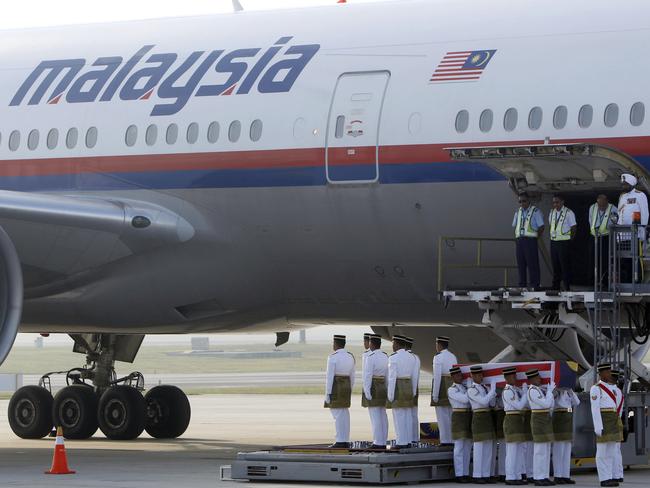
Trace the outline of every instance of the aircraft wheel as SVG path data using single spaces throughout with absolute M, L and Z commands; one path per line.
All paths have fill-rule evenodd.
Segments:
M 187 397 L 182 390 L 175 386 L 171 385 L 161 385 L 153 388 L 146 393 L 145 398 L 147 405 L 147 420 L 145 428 L 148 434 L 155 438 L 176 438 L 183 434 L 186 430 L 189 424 L 191 416 L 191 409 L 189 401 Z
M 113 440 L 129 440 L 137 438 L 144 430 L 146 419 L 146 405 L 143 395 L 136 389 L 130 386 L 121 385 L 108 388 L 100 398 L 97 413 L 99 427 L 106 437 Z
M 72 385 L 64 388 L 57 393 L 54 399 L 52 411 L 52 416 L 54 421 L 54 425 L 62 427 L 64 436 L 70 439 L 86 439 L 91 437 L 98 430 L 97 407 L 97 396 L 92 387 L 85 385 Z
M 18 389 L 13 395 L 9 403 L 8 412 L 8 418 L 11 429 L 18 437 L 25 439 L 37 439 L 45 437 L 51 432 L 52 426 L 52 409 L 53 399 L 51 393 L 44 388 L 33 385 L 29 385 Z

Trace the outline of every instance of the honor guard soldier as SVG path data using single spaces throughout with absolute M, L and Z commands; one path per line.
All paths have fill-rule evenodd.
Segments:
M 574 212 L 564 205 L 564 199 L 561 195 L 557 194 L 553 196 L 552 203 L 553 207 L 549 215 L 550 232 L 551 242 L 551 254 L 553 273 L 552 289 L 559 290 L 561 281 L 563 281 L 566 290 L 570 290 L 571 280 L 570 242 L 575 234 L 577 225 Z
M 523 411 L 527 404 L 527 385 L 522 390 L 516 386 L 517 366 L 511 366 L 503 369 L 502 373 L 506 382 L 505 386 L 502 393 L 502 398 L 505 415 L 503 426 L 506 447 L 505 460 L 506 485 L 523 485 L 528 483 L 521 479 L 521 467 L 525 463 L 524 456 L 523 444 L 526 440 Z
M 554 439 L 552 449 L 552 460 L 554 476 L 554 482 L 557 484 L 576 484 L 570 477 L 571 452 L 573 437 L 573 414 L 574 408 L 578 406 L 580 402 L 576 394 L 572 389 L 566 388 L 558 388 L 553 392 L 554 400 L 554 408 L 552 418 Z
M 394 425 L 396 434 L 396 448 L 409 448 L 412 440 L 412 413 L 417 385 L 416 362 L 415 356 L 407 351 L 408 337 L 396 334 L 393 338 L 393 347 L 394 353 L 389 356 L 388 367 L 388 389 L 387 393 L 388 407 L 392 409 Z
M 505 415 L 502 394 L 497 390 L 496 396 L 494 401 L 495 403 L 493 410 L 493 417 L 495 425 L 495 442 L 493 446 L 493 465 L 492 472 L 495 479 L 501 482 L 505 481 L 505 459 L 506 455 L 505 451 L 504 432 L 503 428 Z
M 346 335 L 334 335 L 333 346 L 334 351 L 328 358 L 326 374 L 325 408 L 329 408 L 335 423 L 336 436 L 334 444 L 328 447 L 335 448 L 350 448 L 350 420 L 349 409 L 351 402 L 351 395 L 354 384 L 355 366 L 355 360 L 352 354 L 345 350 L 346 340 Z
M 449 371 L 451 379 L 453 383 L 447 390 L 447 394 L 452 411 L 451 418 L 451 434 L 454 445 L 453 458 L 456 481 L 460 483 L 468 483 L 472 480 L 469 475 L 469 469 L 471 456 L 472 440 L 472 436 L 471 427 L 472 417 L 469 400 L 467 393 L 467 389 L 463 384 L 463 375 L 460 367 L 454 366 Z
M 366 356 L 371 352 L 370 349 L 370 339 L 371 333 L 364 333 L 363 337 L 363 341 L 364 351 L 362 355 L 362 371 L 365 360 Z
M 483 372 L 481 365 L 475 365 L 470 368 L 473 383 L 468 390 L 468 397 L 472 410 L 473 467 L 473 474 L 474 482 L 480 484 L 491 483 L 492 454 L 495 437 L 494 427 L 490 405 L 496 396 L 496 386 L 494 382 L 489 390 L 482 384 Z
M 631 251 L 637 252 L 639 245 L 639 240 L 645 241 L 645 228 L 648 224 L 648 203 L 646 195 L 642 192 L 635 189 L 637 182 L 637 178 L 630 174 L 624 174 L 620 177 L 624 192 L 620 195 L 618 205 L 619 225 L 632 226 L 635 222 L 639 224 L 639 236 L 630 236 Z M 625 283 L 631 283 L 634 276 L 633 263 L 632 258 L 622 258 L 621 263 L 621 281 Z M 641 278 L 637 275 L 637 281 Z M 638 268 L 636 272 L 640 274 Z
M 456 356 L 448 350 L 450 338 L 446 336 L 438 336 L 436 339 L 436 349 L 437 353 L 433 359 L 433 376 L 431 400 L 431 406 L 435 407 L 436 416 L 440 437 L 440 444 L 452 444 L 451 429 L 451 409 L 447 394 L 448 389 L 451 385 L 451 379 L 448 372 L 452 367 L 458 363 Z
M 407 341 L 407 345 L 406 345 L 408 352 L 414 356 L 415 360 L 415 365 L 414 365 L 416 377 L 415 383 L 416 385 L 414 401 L 414 405 L 411 410 L 411 441 L 416 447 L 420 440 L 420 429 L 418 409 L 419 389 L 419 378 L 421 366 L 421 360 L 417 354 L 413 353 L 412 348 L 414 343 L 414 339 L 410 337 L 406 337 Z
M 589 210 L 589 217 L 590 233 L 592 237 L 590 248 L 590 259 L 592 264 L 596 264 L 595 258 L 598 257 L 598 275 L 596 278 L 596 284 L 600 283 L 603 287 L 607 285 L 608 281 L 609 251 L 609 242 L 610 226 L 618 221 L 618 211 L 616 207 L 608 202 L 608 197 L 604 194 L 599 194 L 596 203 L 592 204 Z
M 372 449 L 385 449 L 386 447 L 388 432 L 388 420 L 386 410 L 387 393 L 388 357 L 386 353 L 381 350 L 381 336 L 377 334 L 369 334 L 369 351 L 364 362 L 362 374 L 363 381 L 362 406 L 368 408 L 372 428 L 373 442 L 371 446 Z
M 599 382 L 590 389 L 591 410 L 594 429 L 596 436 L 596 463 L 600 485 L 604 487 L 620 486 L 618 482 L 614 480 L 614 465 L 616 461 L 615 448 L 620 439 L 617 409 L 617 395 L 612 385 L 611 364 L 605 363 L 598 366 Z
M 620 483 L 624 481 L 624 472 L 621 448 L 621 444 L 624 440 L 625 434 L 624 429 L 623 418 L 625 418 L 623 406 L 624 402 L 624 397 L 622 388 L 620 384 L 621 375 L 619 371 L 615 370 L 611 370 L 613 385 L 616 389 L 617 405 L 617 418 L 619 430 L 619 442 L 617 442 L 614 451 L 615 457 L 613 471 L 613 480 Z
M 538 369 L 533 369 L 526 372 L 527 378 L 530 384 L 527 394 L 528 400 L 531 410 L 531 427 L 533 438 L 534 447 L 533 476 L 535 486 L 551 486 L 555 484 L 549 479 L 550 468 L 551 446 L 553 439 L 553 427 L 550 412 L 553 406 L 553 392 L 555 388 L 554 382 L 550 384 L 545 392 L 541 386 L 541 378 Z
M 521 390 L 522 394 L 525 399 L 525 405 L 522 410 L 524 436 L 525 440 L 522 444 L 522 462 L 521 467 L 522 479 L 529 480 L 533 480 L 533 469 L 534 449 L 531 425 L 532 416 L 527 393 L 528 387 L 525 383 Z M 524 389 L 526 390 L 524 394 Z
M 525 193 L 519 194 L 519 208 L 515 213 L 512 225 L 515 231 L 516 247 L 516 256 L 519 278 L 519 286 L 523 288 L 527 287 L 529 282 L 531 288 L 539 288 L 540 284 L 540 272 L 538 248 L 538 239 L 542 236 L 544 228 L 543 216 L 538 208 L 530 204 L 529 196 Z

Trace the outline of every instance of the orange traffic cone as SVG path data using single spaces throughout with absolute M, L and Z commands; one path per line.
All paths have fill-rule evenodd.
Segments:
M 56 436 L 55 449 L 52 462 L 51 469 L 44 474 L 53 474 L 58 475 L 69 474 L 73 474 L 76 472 L 69 469 L 65 450 L 63 434 L 61 427 L 57 427 Z

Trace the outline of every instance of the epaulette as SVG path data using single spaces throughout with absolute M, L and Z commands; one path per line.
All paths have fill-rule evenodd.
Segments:
M 394 352 L 391 354 L 389 355 L 392 356 L 398 353 Z
M 385 351 L 381 350 L 380 349 L 381 354 L 382 352 L 383 354 L 388 356 L 388 355 Z
M 369 351 L 368 356 L 369 357 L 373 356 L 375 353 L 375 351 Z

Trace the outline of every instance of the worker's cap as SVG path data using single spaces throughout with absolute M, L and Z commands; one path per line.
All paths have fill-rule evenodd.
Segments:
M 623 183 L 625 182 L 632 186 L 636 186 L 637 182 L 637 178 L 635 176 L 626 173 L 621 175 L 621 182 Z
M 598 364 L 597 371 L 600 372 L 610 370 L 612 369 L 611 364 L 612 363 L 603 363 L 599 365 Z
M 470 367 L 470 371 L 472 374 L 481 373 L 483 372 L 483 369 L 481 365 L 474 365 Z
M 450 338 L 447 336 L 439 336 L 436 338 L 436 342 L 450 343 Z
M 462 373 L 461 369 L 459 366 L 455 366 L 451 368 L 450 367 L 449 374 L 451 375 L 455 374 Z
M 539 370 L 537 369 L 533 369 L 526 371 L 526 377 L 529 379 L 540 376 Z
M 333 340 L 344 341 L 346 340 L 346 336 L 344 335 L 335 334 L 334 336 L 333 334 Z
M 502 369 L 502 373 L 505 377 L 505 375 L 509 375 L 516 374 L 517 372 L 517 367 L 515 366 L 510 366 Z

